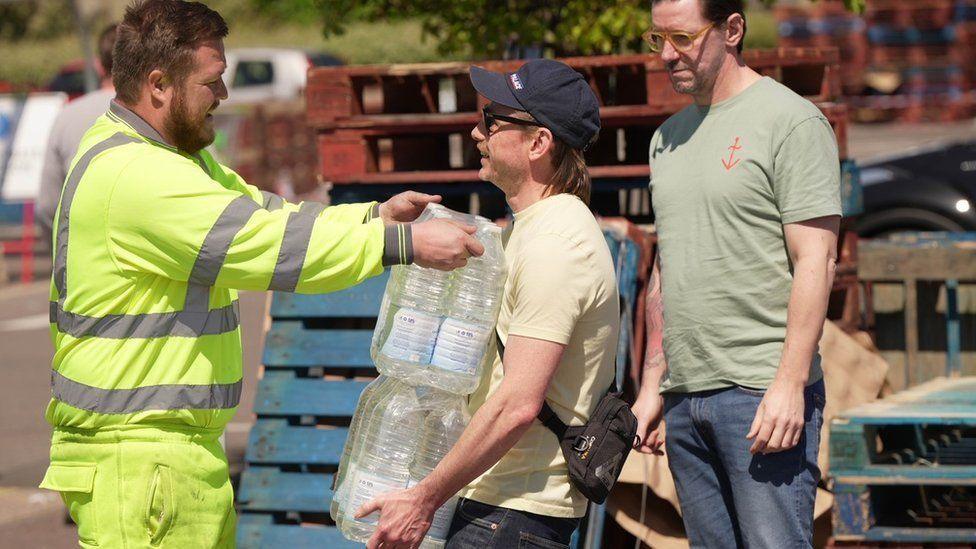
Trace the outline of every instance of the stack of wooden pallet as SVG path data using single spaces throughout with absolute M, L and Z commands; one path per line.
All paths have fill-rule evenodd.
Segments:
M 858 277 L 868 290 L 865 302 L 872 305 L 866 322 L 876 333 L 875 342 L 890 366 L 888 381 L 895 390 L 910 387 L 938 376 L 958 374 L 976 376 L 976 315 L 970 298 L 976 287 L 976 233 L 902 233 L 888 238 L 862 242 L 859 248 Z
M 485 200 L 494 195 L 496 210 L 482 208 L 481 213 L 493 217 L 505 212 L 499 196 L 477 178 L 480 156 L 469 133 L 479 120 L 482 101 L 468 81 L 468 63 L 317 68 L 310 72 L 307 89 L 308 121 L 318 134 L 321 176 L 334 184 L 334 197 L 390 194 L 403 188 L 424 185 L 441 193 L 476 192 Z M 602 136 L 586 154 L 594 182 L 594 210 L 605 215 L 650 215 L 645 197 L 639 205 L 621 203 L 618 190 L 645 188 L 648 177 L 648 145 L 654 129 L 672 114 L 690 103 L 690 98 L 674 92 L 660 56 L 630 55 L 584 57 L 562 59 L 585 77 L 601 102 Z M 839 95 L 838 54 L 835 48 L 783 48 L 776 50 L 746 51 L 746 62 L 764 74 L 772 76 L 817 103 L 833 123 L 843 154 L 846 158 L 847 108 L 834 102 Z M 523 61 L 477 63 L 496 71 L 515 71 Z
M 294 101 L 234 107 L 216 114 L 217 139 L 211 149 L 222 163 L 231 167 L 246 181 L 262 189 L 278 193 L 287 197 L 308 195 L 316 190 L 318 166 L 315 135 L 305 122 L 305 110 L 303 101 Z
M 869 122 L 895 120 L 909 122 L 930 120 L 939 121 L 958 120 L 976 115 L 976 0 L 870 0 L 861 18 L 846 13 L 840 0 L 827 0 L 811 5 L 795 5 L 776 8 L 781 44 L 794 46 L 815 45 L 833 40 L 841 49 L 843 83 L 855 120 Z
M 779 3 L 774 9 L 774 16 L 777 22 L 779 45 L 786 47 L 837 47 L 840 53 L 841 65 L 840 70 L 842 91 L 846 95 L 859 95 L 864 89 L 863 72 L 868 63 L 869 46 L 864 20 L 846 9 L 843 2 L 838 0 L 822 0 L 811 5 Z
M 834 546 L 866 547 L 865 543 L 892 542 L 913 544 L 940 543 L 942 547 L 971 547 L 976 540 L 976 377 L 952 377 L 937 379 L 880 401 L 843 412 L 831 425 L 830 452 L 831 482 L 835 499 L 833 511 Z

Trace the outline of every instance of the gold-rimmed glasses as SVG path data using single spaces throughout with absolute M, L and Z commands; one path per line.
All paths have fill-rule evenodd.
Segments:
M 677 51 L 684 52 L 690 50 L 693 46 L 696 40 L 716 24 L 714 22 L 709 24 L 697 32 L 693 33 L 682 31 L 658 31 L 651 29 L 644 33 L 642 37 L 649 45 L 652 52 L 658 53 L 663 50 L 665 41 L 669 41 Z

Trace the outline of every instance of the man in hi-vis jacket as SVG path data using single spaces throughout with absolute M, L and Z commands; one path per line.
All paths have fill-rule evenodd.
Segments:
M 447 270 L 484 251 L 469 228 L 441 220 L 408 225 L 435 196 L 406 192 L 386 202 L 325 207 L 312 201 L 294 205 L 249 185 L 202 149 L 214 140 L 211 112 L 228 95 L 221 76 L 226 67 L 222 41 L 228 30 L 222 17 L 201 3 L 173 0 L 146 0 L 130 5 L 118 29 L 113 77 L 117 98 L 83 138 L 65 182 L 55 222 L 54 270 L 50 296 L 51 331 L 55 349 L 51 400 L 45 415 L 53 430 L 50 466 L 40 486 L 61 492 L 75 522 L 82 547 L 232 547 L 236 521 L 227 460 L 217 439 L 236 410 L 241 392 L 242 358 L 237 289 L 315 293 L 339 290 L 381 273 L 385 265 L 413 263 Z

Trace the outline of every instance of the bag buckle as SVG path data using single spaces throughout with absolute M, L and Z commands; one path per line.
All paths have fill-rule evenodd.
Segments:
M 578 435 L 574 441 L 572 448 L 575 452 L 582 453 L 587 452 L 592 446 L 595 441 L 595 436 L 590 436 Z

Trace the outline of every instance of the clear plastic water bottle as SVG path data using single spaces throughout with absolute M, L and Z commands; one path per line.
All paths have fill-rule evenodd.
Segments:
M 429 475 L 459 439 L 469 420 L 467 408 L 464 398 L 452 394 L 450 398 L 443 399 L 425 417 L 423 437 L 414 455 L 414 459 L 410 467 L 410 486 L 415 485 Z M 459 497 L 455 494 L 436 511 L 430 528 L 427 533 L 423 547 L 439 547 L 445 544 Z
M 392 386 L 375 404 L 374 411 L 369 420 L 362 422 L 359 452 L 353 448 L 348 469 L 355 470 L 355 476 L 344 481 L 350 483 L 339 527 L 345 538 L 361 542 L 367 541 L 374 531 L 379 517 L 378 512 L 357 520 L 353 515 L 363 505 L 382 494 L 407 488 L 410 476 L 409 467 L 421 439 L 424 417 L 414 388 L 397 380 L 390 380 Z
M 429 204 L 417 222 L 436 218 L 452 220 L 474 226 L 478 229 L 474 236 L 487 248 L 483 257 L 469 258 L 467 267 L 448 272 L 423 268 L 415 265 L 394 267 L 386 290 L 371 347 L 371 354 L 379 372 L 416 385 L 426 385 L 460 394 L 468 394 L 474 391 L 480 379 L 480 365 L 485 359 L 497 315 L 505 279 L 505 267 L 499 227 L 482 217 L 455 212 L 437 204 Z
M 415 383 L 421 382 L 419 370 L 430 362 L 440 325 L 444 316 L 444 302 L 450 287 L 451 273 L 415 265 L 393 266 L 371 345 L 371 356 L 379 371 L 384 374 Z M 454 212 L 438 204 L 429 204 L 416 222 L 421 222 L 433 219 L 451 219 L 455 217 Z
M 478 222 L 478 231 L 475 236 L 485 246 L 485 253 L 480 257 L 471 257 L 465 267 L 454 271 L 453 282 L 445 309 L 446 317 L 441 324 L 432 356 L 428 383 L 436 387 L 459 394 L 469 394 L 476 389 L 480 381 L 482 371 L 493 358 L 491 351 L 494 347 L 494 327 L 501 304 L 507 271 L 501 239 L 501 228 L 486 220 Z
M 343 520 L 347 501 L 350 483 L 348 480 L 355 477 L 355 467 L 350 467 L 351 458 L 355 450 L 361 448 L 363 425 L 368 423 L 376 409 L 376 402 L 383 397 L 392 384 L 387 376 L 380 376 L 364 388 L 361 394 L 349 428 L 347 437 L 335 477 L 336 481 L 330 508 L 330 514 L 337 525 Z

